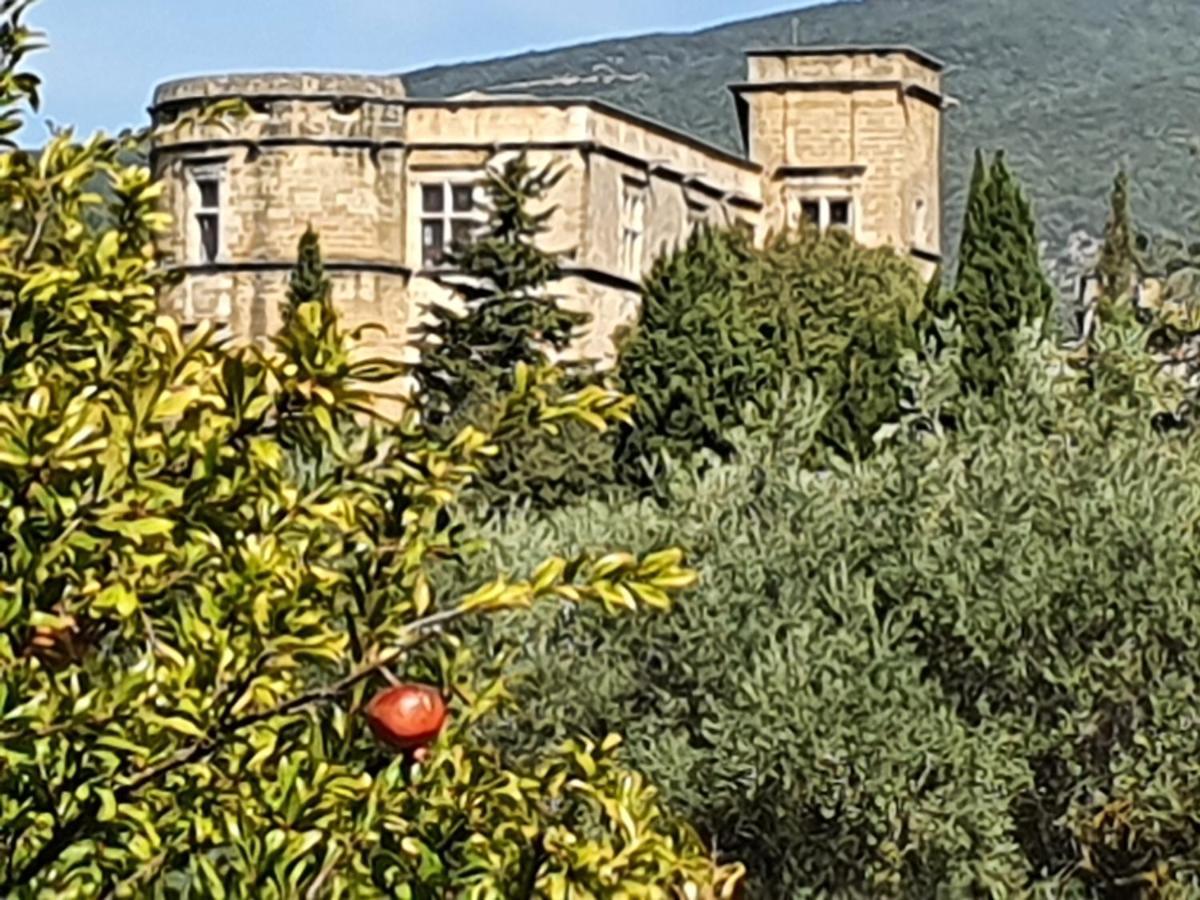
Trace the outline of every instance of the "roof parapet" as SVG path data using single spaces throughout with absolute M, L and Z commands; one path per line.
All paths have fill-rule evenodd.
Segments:
M 894 55 L 903 55 L 936 72 L 942 72 L 947 65 L 941 60 L 910 45 L 865 45 L 847 44 L 845 45 L 824 45 L 752 48 L 745 51 L 744 55 L 748 57 L 767 56 L 792 56 L 801 57 L 873 55 L 881 56 Z

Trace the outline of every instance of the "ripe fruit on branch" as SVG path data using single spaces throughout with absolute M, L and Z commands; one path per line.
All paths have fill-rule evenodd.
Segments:
M 391 687 L 380 692 L 366 705 L 365 712 L 369 726 L 376 738 L 393 749 L 408 750 L 422 747 L 432 742 L 442 730 L 447 717 L 446 704 L 439 691 L 427 685 L 409 683 Z

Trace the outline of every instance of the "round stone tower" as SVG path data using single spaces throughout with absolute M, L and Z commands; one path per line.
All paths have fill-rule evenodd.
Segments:
M 160 128 L 151 149 L 151 167 L 165 185 L 164 206 L 176 222 L 163 248 L 168 263 L 183 271 L 185 278 L 167 299 L 169 309 L 188 324 L 213 319 L 238 340 L 262 339 L 276 330 L 300 236 L 309 224 L 318 231 L 335 301 L 347 327 L 371 322 L 387 330 L 366 337 L 376 350 L 403 342 L 407 316 L 404 298 L 408 272 L 403 266 L 404 86 L 398 77 L 288 73 L 188 78 L 163 84 L 156 89 L 150 115 Z M 197 126 L 184 115 L 221 99 L 243 99 L 252 112 L 246 117 Z

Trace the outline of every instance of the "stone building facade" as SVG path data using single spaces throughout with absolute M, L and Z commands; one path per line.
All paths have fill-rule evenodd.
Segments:
M 675 130 L 594 99 L 472 94 L 437 100 L 407 98 L 401 78 L 297 73 L 187 78 L 158 86 L 150 113 L 163 126 L 215 99 L 242 98 L 253 112 L 245 120 L 165 129 L 152 146 L 151 165 L 165 184 L 164 202 L 176 225 L 164 248 L 168 262 L 187 276 L 167 299 L 168 309 L 189 324 L 212 319 L 238 339 L 258 339 L 276 330 L 299 235 L 310 224 L 319 231 L 336 302 L 348 325 L 377 324 L 363 348 L 410 355 L 406 337 L 426 304 L 453 296 L 452 277 L 442 257 L 451 240 L 467 235 L 480 214 L 480 176 L 506 154 L 524 150 L 535 167 L 552 161 L 566 172 L 546 201 L 557 209 L 544 240 L 545 249 L 565 253 L 564 280 L 553 291 L 566 305 L 592 313 L 593 325 L 573 352 L 604 363 L 613 360 L 613 332 L 636 317 L 639 282 L 658 256 L 684 240 L 697 223 L 746 224 L 760 240 L 807 217 L 824 228 L 845 228 L 863 245 L 893 245 L 928 275 L 940 261 L 941 63 L 909 47 L 830 47 L 750 51 L 747 80 L 731 86 L 745 153 L 734 155 Z

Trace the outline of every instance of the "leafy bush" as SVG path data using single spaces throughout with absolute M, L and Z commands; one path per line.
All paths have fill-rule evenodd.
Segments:
M 599 734 L 623 721 L 633 759 L 726 850 L 747 861 L 752 897 L 1044 897 L 1191 896 L 1200 890 L 1200 769 L 1196 710 L 1200 697 L 1200 563 L 1195 544 L 1200 517 L 1200 447 L 1194 434 L 1161 437 L 1148 422 L 1169 393 L 1136 335 L 1105 334 L 1081 371 L 1034 338 L 1035 324 L 1013 338 L 1013 367 L 991 401 L 960 393 L 952 358 L 908 372 L 914 407 L 893 443 L 864 463 L 815 473 L 800 466 L 824 424 L 829 401 L 812 383 L 788 392 L 771 421 L 731 435 L 736 462 L 675 474 L 672 506 L 593 503 L 583 515 L 531 517 L 485 533 L 499 542 L 487 565 L 524 566 L 546 546 L 584 546 L 602 537 L 635 548 L 679 541 L 696 556 L 702 586 L 679 616 L 599 632 L 590 612 L 552 613 L 521 621 L 527 700 L 498 732 L 507 743 L 536 745 L 578 728 Z M 495 622 L 476 638 L 482 648 L 512 637 L 514 624 Z M 958 427 L 948 433 L 937 426 L 948 403 Z
M 383 362 L 354 359 L 318 275 L 316 238 L 308 235 L 285 326 L 270 352 L 228 350 L 204 334 L 184 342 L 174 321 L 156 316 L 156 295 L 168 278 L 155 261 L 153 239 L 164 225 L 148 170 L 119 163 L 121 143 L 98 137 L 80 146 L 64 131 L 37 156 L 11 149 L 0 153 L 0 854 L 0 895 L 7 897 L 183 896 L 610 897 L 729 896 L 739 871 L 716 866 L 694 832 L 667 813 L 645 781 L 617 764 L 613 739 L 505 756 L 479 738 L 479 721 L 504 701 L 503 657 L 473 658 L 455 637 L 463 619 L 556 598 L 615 607 L 667 605 L 670 593 L 693 580 L 677 552 L 546 559 L 526 579 L 493 573 L 458 596 L 429 590 L 431 560 L 462 550 L 463 534 L 449 519 L 454 499 L 493 444 L 469 427 L 447 441 L 433 439 L 413 421 L 350 430 L 351 417 L 371 410 L 371 383 L 396 374 Z M 435 683 L 450 699 L 454 717 L 424 760 L 384 751 L 370 738 L 360 711 L 373 691 L 400 677 Z M 520 367 L 502 421 L 594 420 L 621 410 L 621 397 L 599 390 L 551 405 L 544 375 Z M 6 3 L 0 35 L 0 121 L 11 125 L 38 82 L 16 69 L 34 36 L 19 24 L 26 3 Z M 103 196 L 80 187 L 98 180 L 110 187 Z M 87 222 L 115 223 L 98 233 Z
M 899 409 L 899 359 L 918 345 L 915 327 L 925 289 L 914 269 L 888 249 L 863 250 L 841 233 L 820 234 L 809 229 L 775 238 L 761 251 L 744 234 L 701 229 L 678 252 L 659 261 L 646 282 L 641 320 L 623 347 L 620 364 L 621 388 L 638 398 L 634 428 L 621 448 L 621 464 L 626 476 L 644 481 L 658 470 L 661 454 L 682 459 L 705 449 L 726 460 L 731 451 L 727 432 L 744 422 L 747 411 L 765 413 L 774 408 L 785 376 L 806 376 L 818 381 L 831 401 L 827 417 L 819 430 L 811 461 L 823 459 L 829 450 L 845 456 L 867 455 L 873 448 L 873 433 Z

